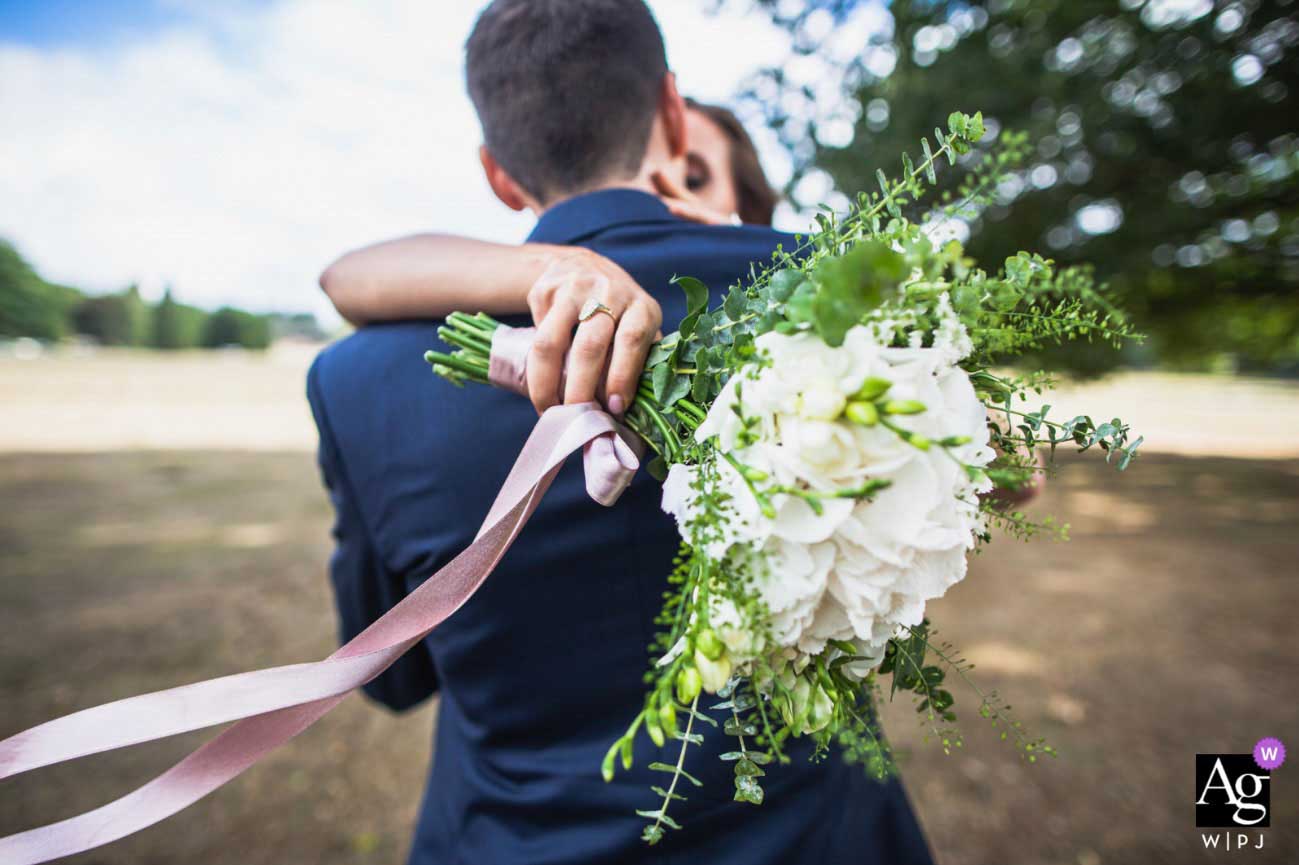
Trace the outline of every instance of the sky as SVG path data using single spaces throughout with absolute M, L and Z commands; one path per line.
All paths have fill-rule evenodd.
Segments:
M 496 203 L 481 176 L 475 154 L 481 134 L 462 83 L 462 47 L 480 3 L 476 0 L 240 0 L 218 3 L 196 0 L 0 0 L 0 236 L 11 240 L 45 278 L 101 292 L 138 282 L 146 298 L 157 298 L 169 284 L 180 300 L 210 308 L 228 303 L 262 311 L 310 311 L 336 322 L 315 284 L 316 274 L 339 253 L 374 240 L 424 230 L 447 230 L 510 243 L 524 238 L 533 220 Z M 701 0 L 651 0 L 683 92 L 707 100 L 727 102 L 751 69 L 783 58 L 785 39 L 766 19 L 731 11 L 709 16 Z M 769 134 L 758 136 L 765 164 L 777 184 L 789 176 L 789 161 Z

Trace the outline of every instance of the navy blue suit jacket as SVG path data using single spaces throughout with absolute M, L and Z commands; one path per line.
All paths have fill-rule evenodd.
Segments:
M 673 521 L 659 510 L 660 487 L 642 472 L 614 508 L 602 508 L 585 495 L 579 459 L 567 464 L 518 540 L 476 596 L 367 689 L 370 696 L 395 709 L 409 708 L 437 692 L 441 697 L 433 764 L 410 858 L 416 865 L 542 865 L 546 863 L 888 863 L 928 863 L 928 851 L 899 784 L 878 784 L 837 759 L 809 766 L 807 744 L 795 743 L 792 764 L 769 771 L 763 806 L 734 803 L 731 765 L 717 760 L 724 736 L 688 751 L 687 768 L 706 783 L 675 809 L 685 826 L 651 849 L 638 840 L 644 821 L 633 810 L 657 807 L 650 786 L 662 780 L 644 766 L 660 756 L 642 736 L 633 769 L 606 785 L 598 771 L 605 751 L 640 709 L 656 614 L 679 539 Z M 431 373 L 421 354 L 437 344 L 432 320 L 367 327 L 322 352 L 310 371 L 307 393 L 320 431 L 319 462 L 337 514 L 331 571 L 344 641 L 355 635 L 470 543 L 536 418 L 527 399 L 485 386 L 454 387 Z M 707 227 L 676 220 L 656 198 L 633 190 L 606 190 L 569 199 L 543 214 L 529 240 L 587 246 L 616 261 L 663 304 L 665 333 L 674 329 L 685 311 L 681 292 L 668 283 L 673 274 L 697 276 L 719 294 L 792 237 L 758 227 Z

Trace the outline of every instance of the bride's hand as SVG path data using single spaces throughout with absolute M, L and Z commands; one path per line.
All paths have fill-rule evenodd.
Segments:
M 738 214 L 725 214 L 711 208 L 704 204 L 688 190 L 682 187 L 660 170 L 651 174 L 651 180 L 660 197 L 673 215 L 689 221 L 711 225 L 737 225 L 741 224 Z
M 555 247 L 551 262 L 528 293 L 527 300 L 538 330 L 526 367 L 529 396 L 539 413 L 560 402 L 561 380 L 563 404 L 592 401 L 602 392 L 611 414 L 621 415 L 632 403 L 649 350 L 657 337 L 663 317 L 659 303 L 616 263 L 583 247 Z M 593 301 L 603 310 L 579 321 L 583 308 Z

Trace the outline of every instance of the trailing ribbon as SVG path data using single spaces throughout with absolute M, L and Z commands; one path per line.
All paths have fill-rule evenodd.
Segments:
M 359 635 L 324 660 L 233 675 L 113 702 L 59 718 L 0 741 L 0 778 L 84 756 L 228 722 L 237 722 L 167 771 L 131 793 L 97 809 L 59 822 L 0 839 L 0 864 L 31 865 L 82 852 L 130 835 L 178 812 L 235 777 L 318 720 L 354 690 L 377 676 L 464 604 L 484 582 L 526 524 L 567 457 L 582 447 L 589 491 L 596 500 L 609 506 L 629 483 L 638 466 L 630 435 L 594 402 L 549 408 L 538 420 L 472 544 Z

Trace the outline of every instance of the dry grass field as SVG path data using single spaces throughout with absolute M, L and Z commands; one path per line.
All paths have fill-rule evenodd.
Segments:
M 1299 664 L 1294 633 L 1299 604 L 1299 445 L 1285 435 L 1299 413 L 1299 390 L 1276 384 L 1126 376 L 1103 387 L 1157 447 L 1124 476 L 1095 461 L 1069 458 L 1033 509 L 1071 522 L 1071 543 L 1002 541 L 976 560 L 971 577 L 931 608 L 941 631 L 977 663 L 978 682 L 1007 694 L 1024 723 L 1060 749 L 1059 759 L 1028 767 L 969 711 L 963 717 L 967 747 L 949 758 L 924 743 L 908 703 L 888 706 L 885 721 L 903 757 L 908 786 L 942 864 L 1012 863 L 1064 865 L 1299 861 L 1299 772 L 1293 760 L 1274 775 L 1272 826 L 1263 852 L 1205 854 L 1192 820 L 1195 752 L 1244 752 L 1263 734 L 1299 743 Z M 313 433 L 300 396 L 304 353 L 190 358 L 171 364 L 152 356 L 103 354 L 0 364 L 0 736 L 93 703 L 215 675 L 324 656 L 333 646 L 333 621 L 326 579 L 329 513 L 310 451 Z M 435 709 L 394 717 L 354 697 L 289 746 L 197 806 L 131 839 L 71 860 L 87 865 L 393 863 L 402 861 L 424 774 Z M 100 805 L 168 766 L 207 736 L 196 734 L 0 781 L 0 835 Z M 1221 420 L 1224 399 L 1241 420 Z M 956 689 L 967 710 L 977 701 Z

